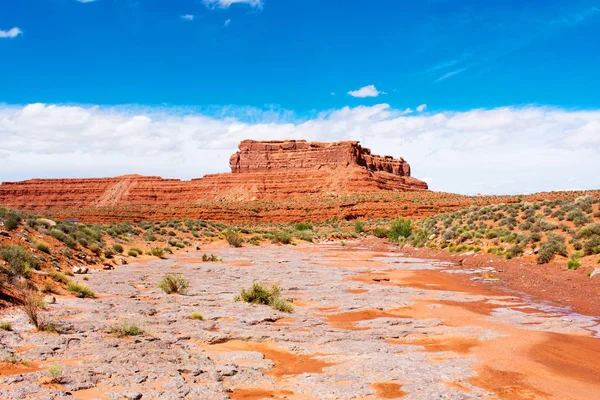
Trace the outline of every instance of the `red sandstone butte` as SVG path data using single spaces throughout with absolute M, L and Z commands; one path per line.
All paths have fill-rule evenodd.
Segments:
M 185 218 L 200 218 L 226 220 L 261 220 L 258 215 L 247 218 L 219 204 L 228 204 L 266 201 L 276 205 L 287 201 L 306 204 L 302 209 L 315 208 L 314 199 L 428 190 L 427 184 L 410 176 L 410 166 L 404 159 L 374 155 L 356 141 L 324 143 L 300 140 L 278 141 L 263 141 L 243 140 L 239 146 L 239 151 L 230 157 L 231 173 L 210 175 L 189 181 L 134 175 L 111 178 L 65 179 L 35 179 L 19 182 L 5 182 L 0 185 L 0 205 L 58 216 L 75 215 L 84 220 L 103 222 L 122 220 Z M 337 210 L 317 216 L 324 219 L 334 216 Z M 282 220 L 277 215 L 273 220 Z

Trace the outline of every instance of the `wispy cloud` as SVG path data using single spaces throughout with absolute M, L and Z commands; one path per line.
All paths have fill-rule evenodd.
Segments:
M 436 83 L 440 82 L 457 75 L 463 72 L 469 68 L 466 67 L 451 71 L 443 75 L 434 81 Z
M 195 18 L 196 17 L 192 14 L 184 14 L 186 15 L 182 15 L 180 18 L 183 20 L 189 21 L 193 21 Z
M 224 8 L 228 8 L 234 4 L 246 4 L 250 6 L 250 7 L 259 8 L 259 9 L 263 7 L 263 0 L 203 0 L 203 2 L 207 7 L 212 8 L 217 7 Z
M 386 94 L 386 93 L 378 90 L 375 86 L 376 85 L 369 85 L 361 88 L 357 90 L 352 90 L 347 93 L 351 96 L 358 98 L 375 97 L 379 96 L 381 94 Z
M 97 1 L 95 0 L 76 0 L 77 2 L 84 3 L 91 3 Z
M 20 28 L 16 27 L 15 27 L 7 31 L 1 30 L 0 31 L 0 38 L 15 38 L 18 36 L 23 34 L 23 33 Z
M 422 104 L 420 105 L 416 108 L 417 112 L 422 113 L 420 112 L 424 112 L 427 108 L 427 104 Z
M 231 19 L 227 19 L 224 23 L 224 27 L 228 27 L 230 25 L 231 21 Z

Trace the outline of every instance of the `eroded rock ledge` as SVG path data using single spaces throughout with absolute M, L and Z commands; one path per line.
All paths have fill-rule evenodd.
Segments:
M 391 156 L 372 155 L 370 149 L 362 147 L 358 141 L 324 142 L 308 142 L 304 140 L 266 141 L 245 140 L 240 143 L 238 152 L 230 157 L 230 166 L 233 173 L 244 173 L 258 171 L 316 168 L 327 166 L 349 166 L 353 165 L 363 167 L 372 172 L 379 171 L 390 173 L 399 176 L 410 176 L 410 166 L 403 158 L 395 159 Z

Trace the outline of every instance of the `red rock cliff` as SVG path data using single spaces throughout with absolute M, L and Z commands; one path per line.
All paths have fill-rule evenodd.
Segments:
M 427 190 L 427 184 L 410 176 L 410 166 L 402 159 L 371 155 L 369 149 L 363 148 L 357 142 L 315 143 L 295 141 L 261 142 L 247 140 L 240 143 L 239 151 L 230 158 L 232 173 L 210 175 L 189 181 L 132 175 L 112 178 L 77 179 L 39 179 L 0 184 L 0 205 L 59 216 L 76 216 L 83 220 L 103 222 L 125 219 L 131 220 L 185 218 L 202 218 L 228 221 L 251 220 L 293 220 L 299 216 L 293 216 L 289 211 L 277 212 L 277 207 L 283 208 L 284 203 L 293 203 L 297 213 L 305 217 L 310 209 L 322 208 L 317 219 L 325 219 L 335 217 L 343 207 L 327 211 L 325 198 L 344 198 L 368 195 L 375 198 L 384 194 Z M 269 202 L 269 216 L 253 212 L 247 216 L 250 202 Z M 363 210 L 359 215 L 393 216 L 394 208 L 377 205 L 384 211 L 373 214 Z
M 390 173 L 399 176 L 410 176 L 410 166 L 403 158 L 395 159 L 390 156 L 384 156 L 372 155 L 370 149 L 361 147 L 358 141 L 349 141 L 325 143 L 319 142 L 307 142 L 303 140 L 273 141 L 263 141 L 245 140 L 240 143 L 238 152 L 230 157 L 230 166 L 233 173 L 260 172 L 276 170 L 318 168 L 325 166 L 356 166 L 363 167 L 372 172 L 379 171 Z

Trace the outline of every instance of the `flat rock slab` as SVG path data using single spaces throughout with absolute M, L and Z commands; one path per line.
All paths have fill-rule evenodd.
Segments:
M 372 249 L 367 245 L 349 242 L 311 245 L 223 248 L 212 251 L 224 262 L 202 262 L 199 252 L 144 263 L 116 266 L 114 270 L 93 271 L 86 283 L 99 295 L 95 300 L 58 296 L 46 315 L 62 328 L 62 334 L 36 333 L 20 309 L 7 310 L 1 319 L 11 322 L 12 331 L 0 331 L 0 352 L 5 360 L 0 367 L 0 398 L 13 399 L 39 398 L 114 399 L 250 399 L 273 398 L 306 399 L 346 399 L 405 398 L 409 399 L 534 398 L 588 398 L 590 393 L 600 393 L 600 339 L 596 339 L 599 318 L 570 313 L 567 309 L 480 283 L 468 283 L 470 278 L 490 273 L 489 268 L 462 270 L 457 266 L 418 259 L 403 258 L 396 247 Z M 241 289 L 250 287 L 256 281 L 281 285 L 283 297 L 294 300 L 294 312 L 287 314 L 262 305 L 253 305 L 234 301 Z M 167 295 L 157 285 L 166 273 L 182 274 L 191 282 L 187 295 Z M 109 333 L 109 328 L 127 321 L 144 329 L 142 335 L 120 338 Z M 60 376 L 52 382 L 48 370 L 53 365 L 61 366 Z M 193 312 L 202 314 L 203 320 L 189 318 Z

